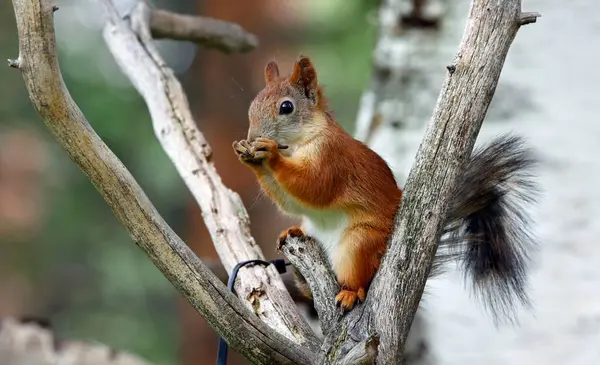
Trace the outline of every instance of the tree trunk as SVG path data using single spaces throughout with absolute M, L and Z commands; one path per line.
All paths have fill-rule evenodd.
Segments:
M 467 0 L 387 0 L 382 3 L 379 13 L 379 33 L 373 57 L 373 67 L 370 86 L 363 93 L 356 123 L 356 138 L 365 142 L 385 159 L 393 170 L 400 185 L 404 185 L 407 175 L 439 94 L 439 88 L 447 71 L 445 67 L 453 57 L 456 51 L 455 45 L 460 39 L 466 17 Z M 406 364 L 435 364 L 434 347 L 429 338 L 428 319 L 424 311 L 418 309 L 405 349 Z

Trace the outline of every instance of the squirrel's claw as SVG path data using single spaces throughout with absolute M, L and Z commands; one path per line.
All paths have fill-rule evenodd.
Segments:
M 256 142 L 257 141 L 250 143 L 246 140 L 236 141 L 232 144 L 234 150 L 240 159 L 242 161 L 248 163 L 259 163 L 266 158 L 271 157 L 271 152 L 264 149 L 266 147 L 259 144 L 258 147 L 262 147 L 262 149 L 258 149 Z
M 354 307 L 357 302 L 364 302 L 366 295 L 364 288 L 359 288 L 359 290 L 355 291 L 343 289 L 336 295 L 335 299 L 336 307 L 342 307 L 344 311 L 349 311 Z
M 250 156 L 250 147 L 247 142 L 248 141 L 243 140 L 241 141 L 234 141 L 232 145 L 233 148 L 237 155 L 241 156 L 246 155 Z
M 251 143 L 251 144 L 253 151 L 258 152 L 264 152 L 277 153 L 278 151 L 278 143 L 273 140 L 265 138 L 257 138 L 256 140 Z

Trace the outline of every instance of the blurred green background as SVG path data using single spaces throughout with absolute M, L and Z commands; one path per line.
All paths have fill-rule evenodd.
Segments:
M 33 109 L 18 71 L 0 66 L 0 304 L 0 316 L 40 315 L 50 318 L 60 337 L 101 342 L 113 347 L 134 352 L 157 364 L 196 364 L 213 361 L 216 341 L 194 335 L 197 319 L 170 284 L 135 245 L 90 182 L 54 141 Z M 208 15 L 237 22 L 260 37 L 261 46 L 250 54 L 224 55 L 199 49 L 195 45 L 161 41 L 161 49 L 185 87 L 200 125 L 215 150 L 217 167 L 223 172 L 225 182 L 241 193 L 250 210 L 254 231 L 268 255 L 273 256 L 271 245 L 277 230 L 286 224 L 266 202 L 254 204 L 258 193 L 255 182 L 228 157 L 230 141 L 245 134 L 247 104 L 262 85 L 262 68 L 269 59 L 277 59 L 283 72 L 288 72 L 295 57 L 300 53 L 312 56 L 338 121 L 352 131 L 360 93 L 369 79 L 371 53 L 377 29 L 371 21 L 378 1 L 330 1 L 258 0 L 247 6 L 235 0 L 173 0 L 154 3 L 158 6 L 184 13 Z M 63 0 L 55 16 L 60 62 L 65 81 L 72 95 L 96 131 L 129 169 L 168 222 L 203 257 L 215 258 L 195 206 L 182 182 L 154 136 L 145 104 L 115 64 L 101 37 L 101 12 L 95 0 Z M 10 1 L 0 3 L 0 52 L 4 58 L 15 58 L 19 52 L 14 15 Z M 267 219 L 277 220 L 277 224 L 261 229 Z M 122 1 L 119 5 L 125 13 L 131 2 Z M 220 117 L 233 129 L 219 127 Z M 192 330 L 184 330 L 192 322 Z

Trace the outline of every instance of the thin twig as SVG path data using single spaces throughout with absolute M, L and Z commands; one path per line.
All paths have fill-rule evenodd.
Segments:
M 172 12 L 148 7 L 150 17 L 148 22 L 151 34 L 156 39 L 169 39 L 193 42 L 203 46 L 204 48 L 215 49 L 225 53 L 229 53 L 236 52 L 243 53 L 251 51 L 257 47 L 259 43 L 258 38 L 253 34 L 247 31 L 238 24 L 219 20 L 208 17 L 179 14 Z M 104 7 L 110 17 L 114 19 L 120 18 L 118 12 L 110 0 L 99 0 Z
M 178 14 L 162 10 L 151 10 L 150 27 L 152 36 L 157 39 L 163 38 L 179 40 L 190 41 L 201 45 L 206 48 L 211 48 L 219 50 L 226 53 L 235 52 L 249 52 L 258 46 L 258 39 L 255 35 L 248 32 L 237 24 L 200 16 L 194 16 Z
M 18 59 L 8 59 L 8 66 L 12 68 L 20 68 L 20 60 Z
M 537 22 L 537 18 L 541 17 L 541 14 L 536 12 L 522 12 L 520 18 L 520 25 L 525 25 L 533 23 Z

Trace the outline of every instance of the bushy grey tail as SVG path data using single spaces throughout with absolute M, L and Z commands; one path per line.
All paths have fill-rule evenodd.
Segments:
M 531 173 L 536 161 L 531 151 L 524 147 L 523 139 L 510 135 L 504 135 L 494 140 L 486 146 L 475 150 L 463 175 L 460 179 L 448 212 L 445 233 L 438 249 L 438 266 L 450 259 L 460 261 L 468 278 L 472 280 L 475 293 L 480 295 L 497 320 L 501 317 L 510 318 L 517 301 L 526 306 L 530 304 L 526 290 L 527 278 L 528 255 L 535 244 L 529 229 L 530 218 L 526 211 L 528 204 L 535 202 L 538 190 Z

